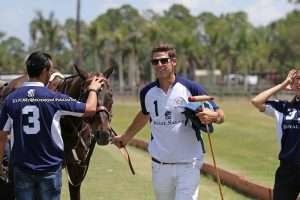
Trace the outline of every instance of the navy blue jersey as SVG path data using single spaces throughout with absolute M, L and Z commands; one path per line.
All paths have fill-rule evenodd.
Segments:
M 280 143 L 280 147 L 281 147 L 279 155 L 279 159 L 283 161 L 287 161 L 292 163 L 296 163 L 300 164 L 300 104 L 293 103 L 286 101 L 280 101 L 266 101 L 266 108 L 265 113 L 271 116 L 275 117 L 277 124 L 277 128 L 278 140 Z
M 31 172 L 48 172 L 55 171 L 61 166 L 63 159 L 63 142 L 61 134 L 60 121 L 61 116 L 66 115 L 78 116 L 79 117 L 83 115 L 85 111 L 85 104 L 77 101 L 63 94 L 54 92 L 45 87 L 41 82 L 27 82 L 20 88 L 19 88 L 10 94 L 5 100 L 1 114 L 0 121 L 0 130 L 4 131 L 8 131 L 12 133 L 12 151 L 13 165 Z

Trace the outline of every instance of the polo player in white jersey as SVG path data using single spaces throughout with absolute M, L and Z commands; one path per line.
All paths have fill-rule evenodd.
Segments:
M 151 58 L 157 80 L 147 85 L 141 90 L 140 95 L 141 110 L 138 113 L 133 121 L 123 135 L 114 138 L 112 142 L 120 147 L 127 144 L 146 124 L 149 120 L 151 131 L 151 140 L 148 147 L 149 152 L 152 159 L 152 179 L 156 200 L 193 200 L 198 199 L 198 194 L 200 178 L 200 171 L 203 161 L 203 147 L 201 143 L 197 138 L 192 123 L 186 117 L 179 108 L 191 96 L 206 95 L 207 93 L 201 85 L 176 75 L 175 71 L 176 63 L 176 53 L 174 48 L 168 45 L 160 45 L 152 50 Z M 211 100 L 212 110 L 205 108 L 196 115 L 203 124 L 222 123 L 224 119 L 224 112 Z

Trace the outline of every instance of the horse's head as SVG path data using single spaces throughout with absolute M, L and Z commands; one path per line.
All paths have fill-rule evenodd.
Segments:
M 79 133 L 83 131 L 84 132 L 91 132 L 94 137 L 95 137 L 98 144 L 103 145 L 108 144 L 111 134 L 111 130 L 110 126 L 113 98 L 112 91 L 108 81 L 106 81 L 103 86 L 101 90 L 97 93 L 98 99 L 97 106 L 97 110 L 95 115 L 91 117 L 85 117 L 83 121 L 73 120 L 69 121 L 69 123 L 73 123 L 73 127 L 77 127 Z M 60 84 L 58 90 L 59 90 L 80 101 L 86 102 L 89 93 L 88 91 L 88 87 L 90 83 L 94 76 L 102 76 L 108 79 L 111 74 L 113 70 L 112 68 L 107 69 L 104 73 L 88 73 L 76 66 L 75 67 L 78 74 L 69 78 L 66 78 L 64 82 Z

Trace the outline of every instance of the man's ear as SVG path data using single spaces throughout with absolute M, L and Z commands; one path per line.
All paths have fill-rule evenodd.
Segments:
M 43 70 L 44 74 L 45 72 L 50 73 L 50 68 L 46 67 L 44 67 Z
M 43 81 L 47 81 L 47 84 L 49 82 L 50 74 L 50 68 L 45 67 L 45 69 L 44 67 L 41 74 L 45 80 L 45 78 L 48 79 Z
M 171 58 L 171 60 L 172 64 L 176 66 L 176 58 Z

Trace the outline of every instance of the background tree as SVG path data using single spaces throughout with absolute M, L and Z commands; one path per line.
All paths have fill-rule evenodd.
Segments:
M 32 41 L 32 44 L 31 49 L 39 49 L 53 53 L 59 51 L 63 50 L 63 35 L 62 28 L 58 21 L 54 17 L 54 13 L 52 12 L 50 13 L 49 18 L 45 18 L 42 13 L 41 11 L 37 11 L 36 16 L 30 24 L 30 33 Z
M 10 37 L 6 38 L 4 33 L 0 32 L 0 68 L 2 73 L 14 73 L 18 72 L 19 73 L 23 73 L 24 71 L 24 66 L 23 62 L 25 54 L 25 46 L 23 42 L 19 39 L 15 37 Z
M 152 47 L 162 42 L 174 44 L 177 50 L 177 74 L 193 79 L 200 78 L 195 76 L 196 70 L 207 70 L 209 75 L 200 82 L 207 81 L 210 91 L 223 83 L 223 77 L 232 74 L 241 74 L 246 77 L 250 74 L 259 74 L 263 75 L 268 73 L 285 74 L 290 68 L 299 66 L 299 39 L 300 29 L 298 25 L 299 11 L 295 10 L 288 14 L 286 18 L 278 20 L 267 26 L 254 27 L 248 20 L 248 15 L 244 12 L 229 13 L 217 16 L 209 12 L 202 13 L 194 17 L 187 8 L 179 4 L 175 4 L 160 14 L 150 10 L 140 13 L 133 7 L 129 5 L 124 5 L 118 8 L 109 9 L 88 24 L 80 20 L 80 36 L 83 66 L 88 70 L 95 71 L 102 71 L 107 67 L 111 65 L 115 66 L 114 87 L 118 88 L 119 94 L 124 94 L 128 91 L 135 95 L 137 90 L 144 82 L 156 79 L 150 60 L 150 54 Z M 39 10 L 30 24 L 31 45 L 27 49 L 19 39 L 6 37 L 4 33 L 0 33 L 0 70 L 5 71 L 16 72 L 23 63 L 24 57 L 27 53 L 37 49 L 46 51 L 52 54 L 59 69 L 65 73 L 72 73 L 72 68 L 74 53 L 76 46 L 76 20 L 71 18 L 60 24 L 52 11 L 46 19 Z M 214 70 L 221 70 L 222 76 L 217 78 L 214 74 Z M 244 82 L 243 90 L 248 91 L 248 85 Z M 227 81 L 227 86 L 231 87 L 230 82 Z

